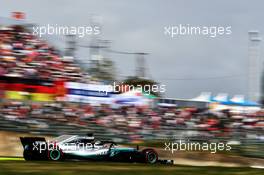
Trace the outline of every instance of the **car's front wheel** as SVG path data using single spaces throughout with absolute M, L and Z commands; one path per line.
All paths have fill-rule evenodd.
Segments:
M 145 162 L 148 163 L 153 164 L 157 163 L 158 159 L 158 155 L 156 151 L 152 149 L 147 149 L 142 151 L 145 157 Z

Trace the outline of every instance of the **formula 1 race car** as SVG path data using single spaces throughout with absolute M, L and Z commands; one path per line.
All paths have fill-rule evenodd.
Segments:
M 153 149 L 149 148 L 141 150 L 140 151 L 137 145 L 137 148 L 118 147 L 115 142 L 109 141 L 95 141 L 93 135 L 82 136 L 74 135 L 63 135 L 58 137 L 51 141 L 47 141 L 42 137 L 20 137 L 20 139 L 24 149 L 23 155 L 25 160 L 51 160 L 55 161 L 64 160 L 82 160 L 101 161 L 124 162 L 139 162 L 152 164 L 157 163 L 171 164 L 174 162 L 171 160 L 159 160 L 157 152 Z

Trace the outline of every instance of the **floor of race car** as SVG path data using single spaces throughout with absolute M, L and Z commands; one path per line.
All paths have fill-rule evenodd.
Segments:
M 162 174 L 175 175 L 173 174 L 182 175 L 243 175 L 247 174 L 254 175 L 259 175 L 263 174 L 263 169 L 256 168 L 242 167 L 209 167 L 205 166 L 201 167 L 197 166 L 190 166 L 168 165 L 151 165 L 136 163 L 124 163 L 84 162 L 69 161 L 65 162 L 36 161 L 25 161 L 21 158 L 1 157 L 0 160 L 0 175 L 5 174 L 36 174 L 40 175 L 53 174 L 60 174 L 67 175 L 76 174 L 80 175 L 84 174 L 95 175 L 107 174 L 112 175 L 122 174 L 122 175 L 126 174 L 130 175 L 157 174 L 157 175 Z

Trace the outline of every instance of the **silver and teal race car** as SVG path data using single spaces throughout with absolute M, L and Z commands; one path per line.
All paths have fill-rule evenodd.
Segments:
M 119 146 L 115 143 L 111 141 L 100 141 L 94 139 L 93 135 L 82 136 L 74 135 L 63 135 L 50 141 L 46 141 L 46 139 L 42 137 L 20 137 L 20 139 L 24 149 L 23 155 L 25 160 L 50 160 L 54 161 L 65 160 L 82 160 L 101 161 L 124 162 L 138 162 L 154 164 L 158 162 L 169 164 L 173 162 L 170 160 L 159 160 L 157 152 L 154 149 L 150 148 L 139 150 L 138 145 L 137 148 L 132 148 Z

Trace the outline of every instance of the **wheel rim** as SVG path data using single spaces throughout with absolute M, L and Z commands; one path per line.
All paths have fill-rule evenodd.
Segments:
M 151 152 L 148 154 L 148 162 L 151 163 L 155 163 L 157 159 L 157 157 L 155 153 Z
M 50 153 L 50 158 L 53 160 L 59 160 L 61 155 L 60 151 L 58 150 L 51 150 Z

